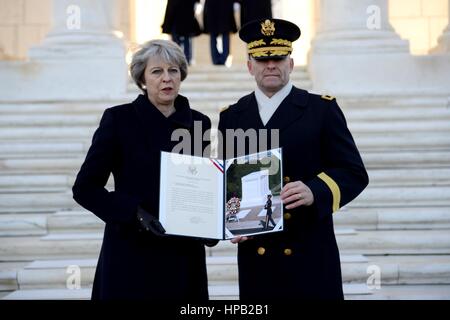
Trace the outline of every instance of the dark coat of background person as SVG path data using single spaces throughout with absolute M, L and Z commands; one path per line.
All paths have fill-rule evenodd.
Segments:
M 234 14 L 234 0 L 206 0 L 204 6 L 203 16 L 204 32 L 207 33 L 219 34 L 226 33 L 233 33 L 237 32 L 237 28 L 235 19 Z
M 201 34 L 201 29 L 199 24 L 195 16 L 193 8 L 195 3 L 199 2 L 199 0 L 168 0 L 163 24 L 162 25 L 162 32 L 168 34 L 176 33 L 178 35 L 183 36 L 187 36 L 192 37 Z
M 368 184 L 368 176 L 351 134 L 347 127 L 345 118 L 335 99 L 331 101 L 294 87 L 265 126 L 261 121 L 254 93 L 245 96 L 220 114 L 219 129 L 224 135 L 226 129 L 255 129 L 259 135 L 259 129 L 279 129 L 279 136 L 283 157 L 283 175 L 291 181 L 302 181 L 310 188 L 314 196 L 313 206 L 301 206 L 291 210 L 285 209 L 284 231 L 265 235 L 260 235 L 239 244 L 238 249 L 240 299 L 264 301 L 300 299 L 343 299 L 343 294 L 339 252 L 335 237 L 332 217 L 333 197 L 329 186 L 317 176 L 324 172 L 336 182 L 341 191 L 341 207 L 354 199 Z M 249 153 L 249 142 L 246 138 L 245 153 Z M 266 281 L 269 269 L 272 281 Z M 271 147 L 271 141 L 266 145 Z
M 92 143 L 85 160 L 77 176 L 73 189 L 74 199 L 85 208 L 95 214 L 106 223 L 103 242 L 94 281 L 92 299 L 134 299 L 203 301 L 208 299 L 207 279 L 204 244 L 200 241 L 192 238 L 171 236 L 163 237 L 138 232 L 136 213 L 139 204 L 158 218 L 159 212 L 160 151 L 170 151 L 179 142 L 171 141 L 171 133 L 178 128 L 189 130 L 192 134 L 194 121 L 201 121 L 203 130 L 209 129 L 211 125 L 209 118 L 199 112 L 190 109 L 188 100 L 180 95 L 175 100 L 176 112 L 167 118 L 151 104 L 146 95 L 139 95 L 137 99 L 131 103 L 113 107 L 106 110 L 93 137 Z M 104 187 L 112 171 L 116 190 L 108 192 Z
M 271 0 L 239 0 L 241 8 L 240 13 L 240 19 L 241 27 L 247 23 L 253 20 L 265 18 L 272 18 L 272 5 Z

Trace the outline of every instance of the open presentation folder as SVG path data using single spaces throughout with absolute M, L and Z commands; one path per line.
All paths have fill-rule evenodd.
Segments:
M 280 197 L 280 193 L 282 185 L 282 152 L 279 148 L 231 159 L 224 161 L 213 159 L 165 152 L 161 152 L 161 164 L 159 218 L 167 234 L 224 240 L 240 236 L 254 235 L 275 232 L 283 230 L 283 207 Z

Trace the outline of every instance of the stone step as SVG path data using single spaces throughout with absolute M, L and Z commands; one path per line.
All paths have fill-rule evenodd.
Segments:
M 49 174 L 9 174 L 11 175 L 0 174 L 0 193 L 18 193 L 41 192 L 65 192 L 70 191 L 76 178 L 76 171 L 71 174 L 63 174 L 59 173 Z M 106 186 L 107 189 L 114 189 L 112 175 Z
M 2 158 L 31 153 L 31 150 L 40 148 L 55 153 L 55 155 L 60 154 L 65 150 L 71 155 L 75 155 L 84 156 L 90 144 L 94 129 L 89 129 L 80 127 L 62 128 L 51 127 L 47 128 L 6 128 L 0 129 L 0 146 L 3 152 Z M 411 133 L 402 133 L 370 134 L 354 133 L 355 141 L 361 151 L 374 151 L 425 150 L 429 151 L 446 150 L 450 149 L 450 134 L 438 132 L 431 132 L 426 134 L 418 132 Z M 33 146 L 36 137 L 47 140 Z M 31 145 L 30 151 L 26 148 Z M 69 147 L 73 145 L 74 149 Z M 55 142 L 55 146 L 51 145 Z
M 341 254 L 349 254 L 353 255 L 362 254 L 380 255 L 387 254 L 404 254 L 408 255 L 421 254 L 450 254 L 450 233 L 446 230 L 379 230 L 375 231 L 368 231 L 348 232 L 336 235 Z M 37 236 L 19 237 L 3 237 L 0 246 L 0 256 L 2 261 L 27 261 L 53 259 L 62 259 L 97 258 L 101 247 L 102 237 L 102 232 L 63 234 L 52 234 L 42 237 Z M 236 254 L 236 246 L 227 241 L 222 241 L 217 247 L 207 249 L 207 256 L 232 256 Z
M 337 229 L 376 230 L 411 230 L 450 229 L 450 207 L 415 207 L 407 208 L 397 207 L 375 208 L 368 208 L 348 207 L 343 208 L 338 212 L 333 215 L 335 225 Z M 22 213 L 12 214 L 4 213 L 0 214 L 0 236 L 24 236 L 43 235 L 61 233 L 83 233 L 102 232 L 105 224 L 95 215 L 85 210 L 73 210 L 71 211 L 61 211 L 54 213 L 49 212 L 39 213 Z
M 387 255 L 385 256 L 367 256 L 368 260 L 367 264 L 368 269 L 365 276 L 360 277 L 360 282 L 367 282 L 368 275 L 373 275 L 376 267 L 379 267 L 381 284 L 395 285 L 410 284 L 450 284 L 450 255 Z M 353 277 L 358 280 L 357 273 L 353 273 Z
M 24 236 L 45 235 L 48 233 L 48 222 L 49 218 L 54 214 L 48 212 L 46 213 L 31 213 L 9 214 L 4 213 L 0 214 L 0 237 L 20 236 Z M 88 225 L 86 223 L 86 228 Z
M 427 186 L 450 185 L 450 165 L 449 168 L 420 168 L 398 169 L 373 169 L 368 171 L 369 176 L 370 186 Z
M 31 152 L 27 158 L 0 159 L 0 167 L 3 172 L 9 172 L 18 174 L 42 172 L 49 173 L 68 173 L 72 175 L 78 171 L 84 161 L 84 157 L 80 156 L 76 157 L 59 157 L 52 158 L 48 156 L 40 158 L 36 155 L 33 158 Z
M 375 124 L 384 127 L 389 130 L 397 130 L 403 126 L 407 130 L 417 125 L 419 130 L 423 130 L 432 123 L 436 122 L 443 128 L 450 118 L 450 110 L 441 108 L 434 108 L 431 110 L 418 109 L 400 110 L 384 110 L 381 112 L 378 110 L 357 110 L 351 109 L 345 111 L 346 118 L 351 127 L 358 130 L 358 126 L 368 126 L 369 128 Z M 55 126 L 59 127 L 64 126 L 86 126 L 97 127 L 101 116 L 102 109 L 95 108 L 89 113 L 77 113 L 69 114 L 67 110 L 55 110 L 55 113 L 31 114 L 3 114 L 0 118 L 0 127 L 30 127 L 35 126 L 44 127 Z M 195 108 L 217 118 L 221 106 L 204 102 Z M 389 126 L 397 126 L 392 129 Z
M 66 191 L 72 187 L 74 182 L 75 177 L 63 174 L 52 174 L 38 175 L 34 174 L 18 175 L 19 174 L 11 175 L 6 175 L 0 174 L 0 193 L 17 193 L 40 192 L 61 192 Z
M 95 114 L 74 114 L 69 116 L 66 114 L 37 114 L 33 115 L 23 114 L 2 115 L 0 119 L 0 127 L 44 127 L 55 126 L 60 127 L 64 126 L 69 127 L 76 126 L 97 127 L 101 118 L 101 114 L 96 111 Z
M 353 136 L 360 151 L 364 152 L 377 150 L 378 151 L 385 150 L 383 151 L 416 150 L 426 150 L 426 151 L 448 150 L 450 146 L 450 134 L 439 133 L 429 133 L 425 134 L 421 133 L 390 133 L 383 135 L 382 134 L 376 135 L 370 135 L 354 134 Z
M 24 290 L 18 290 L 2 298 L 2 300 L 86 300 L 90 299 L 91 293 L 91 288 L 83 288 L 79 289 L 46 289 Z M 239 289 L 237 284 L 231 284 L 229 285 L 213 285 L 209 286 L 209 295 L 211 300 L 239 300 Z M 370 295 L 371 293 L 364 284 L 344 284 L 343 289 L 345 297 L 365 295 Z
M 437 107 L 441 107 L 450 111 L 450 102 L 447 95 L 422 95 L 419 93 L 416 95 L 407 95 L 403 96 L 395 94 L 396 95 L 387 94 L 380 96 L 355 95 L 349 96 L 338 96 L 337 99 L 340 105 L 345 109 L 356 109 L 365 110 L 370 109 L 377 110 L 386 110 L 384 109 L 399 110 L 413 108 L 419 108 L 426 110 Z
M 440 229 L 450 229 L 450 207 L 414 207 L 408 208 L 396 207 L 374 208 L 361 208 L 344 207 L 340 211 L 333 214 L 334 223 L 337 228 L 353 228 L 359 231 L 362 230 L 417 230 Z M 49 216 L 50 220 L 53 216 Z
M 450 119 L 450 109 L 445 107 L 430 107 L 426 108 L 422 107 L 405 107 L 392 109 L 388 107 L 380 110 L 343 107 L 343 111 L 348 122 L 351 123 L 355 123 L 359 121 L 376 121 L 390 123 L 401 121 L 416 121 L 420 123 L 426 123 L 435 120 L 439 120 Z
M 351 204 L 352 207 L 372 207 L 376 208 L 383 207 L 412 207 L 435 206 L 450 206 L 450 186 L 422 187 L 417 187 L 413 186 L 409 187 L 378 187 L 369 185 Z
M 450 228 L 450 207 L 399 208 L 353 208 L 345 207 L 333 215 L 335 224 L 337 228 L 368 230 L 390 230 L 413 229 L 446 229 Z M 82 232 L 96 230 L 102 230 L 104 226 L 103 222 L 93 214 L 84 210 L 79 211 L 61 211 L 51 215 L 47 216 L 47 227 L 49 233 L 78 232 Z M 17 218 L 25 214 L 16 214 Z
M 42 138 L 80 140 L 89 140 L 98 125 L 98 121 L 99 116 L 89 118 L 85 115 L 78 115 L 73 119 L 61 116 L 42 116 L 32 120 L 29 117 L 13 116 L 4 116 L 0 122 L 0 135 L 2 140 L 33 140 L 37 137 Z M 436 119 L 429 121 L 398 121 L 392 122 L 371 120 L 370 122 L 358 120 L 348 122 L 350 129 L 355 136 L 363 135 L 389 134 L 396 133 L 420 133 L 424 134 L 441 132 L 444 133 L 450 131 L 450 119 Z M 213 123 L 216 125 L 218 121 L 218 112 L 210 112 L 206 113 L 211 117 Z M 61 118 L 66 120 L 60 121 Z M 72 119 L 71 123 L 67 122 Z
M 64 173 L 74 175 L 79 169 L 84 159 L 88 146 L 77 143 L 72 145 L 65 142 L 53 142 L 52 144 L 42 143 L 11 143 L 18 147 L 9 154 L 3 149 L 4 152 L 0 152 L 0 167 L 4 173 L 10 173 L 23 174 L 28 173 L 32 174 L 37 173 Z M 391 169 L 398 168 L 432 168 L 449 167 L 450 163 L 450 150 L 426 150 L 414 151 L 393 149 L 388 151 L 380 150 L 361 151 L 362 158 L 367 168 L 372 169 L 387 168 Z M 70 145 L 76 148 L 83 149 L 83 151 L 74 151 L 72 156 L 70 150 L 64 146 Z M 3 144 L 0 144 L 1 149 Z M 27 149 L 29 147 L 33 149 Z
M 450 300 L 450 285 L 443 285 L 437 284 L 435 285 L 385 285 L 380 288 L 380 290 L 370 290 L 371 295 L 357 295 L 359 294 L 345 296 L 347 300 Z
M 435 168 L 417 169 L 413 169 L 369 170 L 370 186 L 427 186 L 450 185 L 450 168 Z M 44 192 L 60 192 L 69 190 L 73 185 L 76 175 L 75 171 L 71 174 L 64 174 L 60 173 L 48 174 L 0 174 L 0 193 L 13 193 Z M 112 184 L 107 188 L 113 188 Z
M 366 283 L 375 270 L 379 271 L 381 284 L 450 284 L 450 256 L 402 256 L 372 257 L 368 259 L 362 256 L 351 256 L 341 255 L 343 282 L 348 283 Z M 68 277 L 76 272 L 80 275 L 80 287 L 91 287 L 93 282 L 97 259 L 76 259 L 74 260 L 36 260 L 17 271 L 17 285 L 22 289 L 37 289 L 66 288 Z M 237 283 L 238 279 L 237 260 L 235 256 L 225 257 L 207 257 L 208 280 L 210 284 L 222 284 Z
M 410 132 L 412 133 L 421 132 L 422 134 L 426 134 L 436 132 L 441 132 L 445 133 L 450 131 L 450 119 L 439 120 L 423 121 L 418 120 L 414 121 L 409 120 L 407 121 L 398 120 L 394 122 L 380 121 L 372 120 L 366 119 L 368 120 L 348 121 L 349 130 L 355 135 L 366 134 L 377 134 L 406 133 Z
M 83 139 L 85 140 L 77 139 L 81 141 L 60 141 L 44 142 L 40 141 L 32 142 L 20 141 L 0 142 L 0 159 L 5 159 L 4 161 L 12 160 L 26 156 L 36 158 L 44 156 L 54 158 L 65 158 L 72 156 L 85 157 L 86 154 L 90 145 L 87 139 Z
M 361 230 L 356 233 L 358 234 L 337 236 L 338 245 L 342 253 L 351 254 L 362 254 L 366 255 L 371 254 L 379 255 L 386 254 L 450 254 L 450 233 L 446 230 L 377 230 L 361 231 Z
M 392 150 L 386 151 L 362 151 L 361 155 L 367 168 L 371 169 L 380 168 L 388 168 L 392 169 L 411 168 L 417 167 L 422 168 L 430 167 L 431 168 L 448 167 L 450 162 L 450 150 L 448 147 L 447 150 L 425 151 Z
M 352 111 L 358 114 L 357 118 L 362 119 L 389 119 L 390 115 L 394 114 L 401 119 L 423 119 L 423 117 L 447 117 L 450 111 L 448 97 L 416 96 L 401 97 L 397 96 L 373 97 L 363 96 L 365 97 L 338 97 L 338 102 L 346 114 Z M 0 103 L 0 115 L 36 115 L 52 114 L 56 115 L 65 114 L 89 114 L 100 115 L 106 107 L 127 103 L 135 99 L 136 93 L 134 92 L 119 99 L 111 100 L 74 102 L 66 101 L 57 102 L 15 103 Z M 204 99 L 196 99 L 194 96 L 189 98 L 193 107 L 197 109 L 204 106 L 211 110 L 220 110 L 220 108 L 231 103 L 235 103 L 237 99 L 214 99 L 214 102 L 205 101 Z M 219 82 L 216 86 L 220 86 Z M 251 93 L 247 91 L 245 94 Z M 402 112 L 403 116 L 399 116 Z
M 59 211 L 62 209 L 69 209 L 80 208 L 73 199 L 71 191 L 67 190 L 63 192 L 37 192 L 22 194 L 19 193 L 15 194 L 0 194 L 0 213 L 35 212 L 54 212 Z
M 20 289 L 19 288 L 18 284 L 18 280 L 17 276 L 20 269 L 21 271 L 25 266 L 30 264 L 25 262 L 0 262 L 0 293 L 7 291 L 12 291 Z
M 48 233 L 65 233 L 88 232 L 98 232 L 103 231 L 104 227 L 104 222 L 91 212 L 84 210 L 80 210 L 78 211 L 60 211 L 48 217 L 47 222 Z
M 370 186 L 361 193 L 351 205 L 352 207 L 363 208 L 372 207 L 376 208 L 385 207 L 408 207 L 441 206 L 450 206 L 450 186 L 444 185 L 445 186 L 423 187 L 418 187 L 414 186 L 410 187 L 376 187 Z M 37 212 L 42 212 L 66 210 L 80 208 L 72 198 L 71 189 L 64 192 L 32 192 L 23 194 L 21 193 L 6 193 L 0 194 L 0 213 Z

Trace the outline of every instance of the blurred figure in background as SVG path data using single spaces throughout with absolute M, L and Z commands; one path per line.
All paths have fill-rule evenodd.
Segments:
M 212 61 L 214 65 L 225 65 L 227 59 L 229 54 L 230 46 L 230 33 L 237 33 L 237 28 L 234 16 L 234 0 L 205 0 L 203 16 L 204 28 L 204 32 L 210 34 L 210 44 Z M 219 37 L 221 42 L 217 42 Z M 220 46 L 220 51 L 218 46 Z
M 258 19 L 267 18 L 272 18 L 272 0 L 239 0 L 240 6 L 241 7 L 240 12 L 240 27 L 244 26 L 248 22 Z
M 162 25 L 162 32 L 171 35 L 172 40 L 182 47 L 188 63 L 190 65 L 192 61 L 193 52 L 192 43 L 192 38 L 201 34 L 201 28 L 195 16 L 195 7 L 199 0 L 168 0 L 163 24 Z

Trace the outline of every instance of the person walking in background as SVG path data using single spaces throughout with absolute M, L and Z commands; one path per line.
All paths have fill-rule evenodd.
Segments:
M 247 23 L 254 20 L 264 18 L 272 18 L 272 0 L 239 0 L 240 6 L 240 26 L 242 27 Z
M 195 6 L 200 0 L 168 0 L 165 13 L 164 21 L 162 25 L 162 32 L 171 35 L 172 40 L 182 47 L 188 63 L 190 66 L 193 56 L 193 51 L 192 38 L 201 34 L 201 28 L 195 16 Z
M 210 44 L 212 61 L 214 65 L 225 65 L 230 51 L 230 33 L 237 33 L 237 28 L 234 16 L 234 0 L 205 0 L 203 16 L 204 22 L 204 32 L 210 34 Z M 218 43 L 218 39 L 220 36 L 221 43 Z M 221 50 L 217 47 L 220 44 Z
M 269 221 L 275 228 L 276 224 L 272 217 L 272 199 L 271 201 L 272 195 L 268 194 L 270 195 L 267 195 L 267 199 L 264 209 L 266 209 L 265 227 L 265 231 L 269 229 Z

